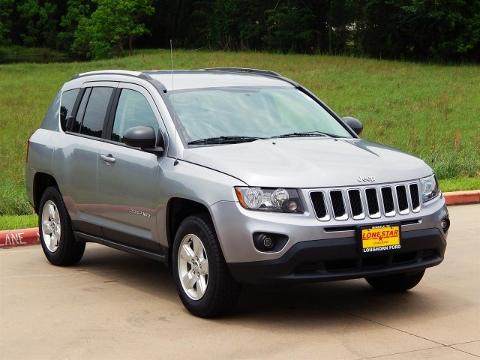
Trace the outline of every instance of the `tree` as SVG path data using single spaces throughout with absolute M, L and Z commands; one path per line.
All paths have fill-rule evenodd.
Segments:
M 0 44 L 7 44 L 11 43 L 12 18 L 12 14 L 14 9 L 14 0 L 0 0 Z
M 480 0 L 364 0 L 363 11 L 358 15 L 358 43 L 360 49 L 364 54 L 377 57 L 447 60 L 473 59 L 480 60 Z
M 17 10 L 19 14 L 19 19 L 20 25 L 23 30 L 21 34 L 23 45 L 28 46 L 40 46 L 54 48 L 56 41 L 56 36 L 58 21 L 56 16 L 57 8 L 56 4 L 50 1 L 42 2 L 38 0 L 26 0 L 18 2 Z
M 175 48 L 203 48 L 233 50 L 263 50 L 337 54 L 352 53 L 374 57 L 445 61 L 480 61 L 480 0 L 222 0 L 0 0 L 0 45 L 15 45 L 54 48 L 68 52 L 72 55 L 83 58 L 96 58 L 120 55 L 133 48 L 133 42 L 138 47 L 169 48 L 169 39 L 173 39 Z
M 295 4 L 290 4 L 266 11 L 267 17 L 267 33 L 263 38 L 267 48 L 275 50 L 288 51 L 304 51 L 311 52 L 314 48 L 315 43 L 314 40 L 317 31 L 314 24 L 315 18 L 312 12 Z
M 81 20 L 90 17 L 94 8 L 91 0 L 68 0 L 67 3 L 66 13 L 61 17 L 60 26 L 61 30 L 58 34 L 57 39 L 57 45 L 59 49 L 70 51 L 71 49 L 73 52 L 73 45 L 75 37 L 75 33 Z M 88 49 L 79 52 L 81 54 Z
M 100 58 L 109 57 L 113 55 L 123 54 L 126 47 L 132 52 L 134 40 L 148 31 L 143 21 L 145 17 L 153 14 L 154 10 L 150 0 L 96 0 L 97 8 L 92 14 L 90 18 L 84 18 L 80 19 L 78 27 L 75 33 L 75 40 L 72 48 L 78 52 L 87 51 L 86 56 L 90 58 Z

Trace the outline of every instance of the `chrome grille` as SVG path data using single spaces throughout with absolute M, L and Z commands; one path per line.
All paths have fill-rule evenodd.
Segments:
M 410 184 L 409 189 L 410 187 L 410 191 L 412 203 L 412 211 L 414 212 L 418 212 L 420 209 L 420 202 L 418 186 L 417 184 Z
M 395 204 L 392 192 L 392 188 L 390 187 L 382 187 L 382 189 L 381 190 L 385 216 L 390 217 L 395 215 Z
M 320 190 L 309 192 L 317 218 L 322 221 L 329 221 L 330 219 L 341 220 L 353 219 L 354 220 L 361 220 L 366 218 L 377 219 L 383 217 L 392 217 L 396 215 L 404 215 L 419 212 L 421 203 L 420 200 L 419 188 L 417 183 L 408 183 L 404 184 L 398 184 L 375 186 L 367 186 L 352 188 Z
M 326 206 L 325 199 L 323 192 L 312 192 L 311 195 L 312 202 L 317 216 L 320 220 L 329 220 L 330 218 L 328 214 Z
M 351 208 L 352 216 L 354 219 L 358 220 L 363 219 L 365 218 L 365 214 L 363 208 L 360 190 L 356 189 L 350 189 L 352 190 L 348 190 L 349 199 Z
M 401 185 L 396 187 L 398 204 L 399 213 L 402 214 L 408 214 L 409 212 L 409 205 L 408 203 L 406 190 L 405 186 Z
M 377 192 L 378 191 L 374 188 L 367 188 L 365 191 L 366 195 L 368 211 L 370 218 L 379 218 L 380 216 L 380 209 L 378 201 Z
M 342 192 L 338 190 L 330 191 L 330 195 L 334 218 L 338 220 L 344 220 L 348 218 L 348 217 L 343 197 Z

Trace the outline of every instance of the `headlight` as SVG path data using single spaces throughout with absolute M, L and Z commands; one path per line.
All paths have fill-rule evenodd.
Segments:
M 439 188 L 437 180 L 434 174 L 430 176 L 422 179 L 420 179 L 421 185 L 422 198 L 423 202 L 426 202 L 436 197 L 439 193 Z
M 297 189 L 271 188 L 247 187 L 235 187 L 235 191 L 240 204 L 246 209 L 264 211 L 282 212 L 291 213 L 303 213 L 304 211 Z

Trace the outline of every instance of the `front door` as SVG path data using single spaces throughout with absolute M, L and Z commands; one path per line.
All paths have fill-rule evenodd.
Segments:
M 160 116 L 149 93 L 141 87 L 133 84 L 120 84 L 112 110 L 110 122 L 110 128 L 99 154 L 99 200 L 102 204 L 101 210 L 103 233 L 107 239 L 150 251 L 161 252 L 162 250 L 158 241 L 157 228 L 157 214 L 163 205 L 159 195 L 162 177 L 162 173 L 157 155 L 126 146 L 123 142 L 123 135 L 129 128 L 137 126 L 149 126 L 155 129 L 159 137 Z

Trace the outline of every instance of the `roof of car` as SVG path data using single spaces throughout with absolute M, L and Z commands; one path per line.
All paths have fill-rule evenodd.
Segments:
M 292 81 L 283 77 L 279 74 L 272 71 L 242 68 L 207 68 L 209 69 L 189 70 L 159 70 L 141 71 L 109 70 L 93 71 L 76 75 L 75 78 L 99 75 L 122 75 L 142 78 L 148 81 L 154 80 L 159 82 L 167 91 L 193 89 L 221 87 L 273 86 L 274 87 L 290 87 L 296 85 Z

